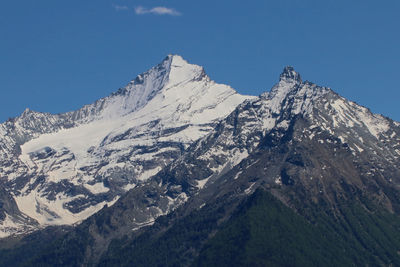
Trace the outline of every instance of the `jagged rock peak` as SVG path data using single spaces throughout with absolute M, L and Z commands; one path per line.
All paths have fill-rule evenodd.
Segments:
M 287 65 L 280 76 L 280 81 L 272 88 L 270 92 L 266 92 L 261 95 L 261 99 L 265 101 L 265 105 L 274 113 L 279 114 L 283 109 L 287 109 L 290 105 L 292 114 L 307 113 L 311 113 L 313 110 L 313 101 L 329 92 L 329 88 L 321 87 L 308 81 L 304 82 L 302 80 L 299 73 L 296 72 L 293 67 Z
M 293 80 L 300 83 L 302 82 L 300 74 L 294 70 L 295 69 L 291 66 L 286 66 L 280 76 L 280 80 Z
M 30 115 L 40 113 L 35 111 L 34 111 L 28 108 L 27 108 L 22 112 L 20 117 L 22 118 L 30 116 Z
M 32 112 L 32 110 L 28 108 L 25 108 L 25 109 L 21 115 L 23 115 L 28 114 Z

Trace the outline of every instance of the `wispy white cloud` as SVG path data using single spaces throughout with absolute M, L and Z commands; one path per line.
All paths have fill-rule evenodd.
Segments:
M 160 6 L 151 8 L 146 8 L 142 6 L 139 6 L 135 8 L 135 13 L 138 15 L 151 14 L 160 15 L 164 15 L 179 16 L 182 14 L 173 8 L 169 8 Z
M 117 11 L 124 11 L 129 10 L 129 7 L 124 5 L 119 5 L 113 4 L 113 8 Z

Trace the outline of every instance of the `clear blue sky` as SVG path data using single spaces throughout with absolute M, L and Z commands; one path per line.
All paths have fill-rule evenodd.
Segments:
M 400 39 L 400 0 L 394 0 L 285 0 L 213 0 L 192 1 L 184 0 L 34 0 L 1 0 L 0 8 L 0 121 L 19 115 L 27 107 L 37 111 L 57 113 L 73 110 L 107 95 L 123 86 L 137 75 L 158 63 L 169 53 L 179 54 L 192 63 L 203 65 L 211 78 L 218 82 L 229 84 L 240 93 L 257 95 L 271 88 L 285 65 L 292 65 L 306 79 L 332 88 L 342 95 L 379 113 L 400 121 L 400 87 L 399 83 Z

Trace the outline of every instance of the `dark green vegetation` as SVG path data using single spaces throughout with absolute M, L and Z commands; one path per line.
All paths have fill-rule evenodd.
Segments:
M 85 262 L 85 249 L 83 249 L 91 244 L 91 239 L 87 232 L 79 231 L 79 227 L 78 230 L 65 235 L 58 239 L 43 246 L 40 252 L 31 256 L 31 258 L 26 259 L 21 266 L 78 266 Z
M 285 206 L 270 194 L 259 189 L 247 202 L 242 205 L 230 220 L 203 248 L 198 258 L 195 262 L 194 266 L 349 266 L 353 265 L 362 266 L 371 266 L 395 264 L 397 267 L 400 263 L 400 258 L 397 252 L 400 245 L 400 220 L 397 216 L 384 212 L 367 210 L 355 203 L 342 205 L 343 217 L 336 220 L 317 211 L 316 215 L 316 224 L 311 224 L 302 217 Z
M 132 240 L 127 239 L 115 240 L 111 243 L 109 249 L 99 264 L 101 266 L 131 266 L 132 264 L 136 266 L 185 266 L 189 265 L 197 255 L 199 251 L 212 233 L 218 229 L 219 221 L 223 220 L 227 213 L 230 213 L 231 207 L 236 205 L 234 200 L 227 200 L 220 199 L 219 201 L 194 211 L 181 219 L 176 219 L 174 215 L 159 218 L 154 226 L 137 238 Z
M 342 203 L 339 208 L 341 212 L 340 216 L 329 216 L 317 206 L 307 208 L 307 214 L 299 214 L 286 206 L 269 192 L 259 188 L 255 193 L 239 203 L 237 198 L 220 199 L 184 216 L 177 215 L 181 210 L 159 218 L 155 224 L 138 235 L 127 236 L 121 239 L 114 239 L 97 264 L 86 262 L 83 247 L 90 245 L 90 237 L 84 232 L 74 231 L 67 235 L 59 231 L 53 232 L 62 237 L 51 242 L 51 231 L 43 232 L 41 238 L 31 236 L 31 242 L 25 239 L 25 245 L 13 250 L 5 249 L 0 251 L 0 266 L 88 266 L 92 265 L 107 266 L 278 266 L 373 266 L 386 265 L 400 266 L 400 257 L 398 253 L 400 246 L 400 218 L 372 204 L 362 206 L 360 201 Z M 304 217 L 315 218 L 312 223 Z
M 216 222 L 218 217 L 222 217 L 223 209 L 219 208 L 214 210 L 209 207 L 193 213 L 177 223 L 167 231 L 154 235 L 150 231 L 134 241 L 120 240 L 115 240 L 103 260 L 100 266 L 180 266 L 184 265 L 205 266 L 327 266 L 400 265 L 400 258 L 397 251 L 400 246 L 400 220 L 397 216 L 378 210 L 368 210 L 355 203 L 347 204 L 342 206 L 343 215 L 340 219 L 336 220 L 320 212 L 315 208 L 316 223 L 312 224 L 283 204 L 269 193 L 263 190 L 257 190 L 252 196 L 238 207 L 229 220 L 217 227 Z M 211 237 L 206 243 L 202 244 L 207 237 Z M 191 262 L 193 258 L 197 260 Z
M 42 252 L 44 248 L 46 248 L 56 240 L 61 240 L 66 233 L 71 230 L 71 227 L 49 227 L 43 230 L 35 232 L 23 238 L 15 238 L 11 237 L 7 238 L 1 240 L 0 245 L 0 266 L 24 266 L 29 260 Z

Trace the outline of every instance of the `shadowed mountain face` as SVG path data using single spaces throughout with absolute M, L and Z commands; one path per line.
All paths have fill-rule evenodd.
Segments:
M 373 114 L 367 109 L 343 98 L 328 88 L 318 86 L 308 81 L 303 82 L 299 74 L 292 67 L 286 67 L 281 75 L 278 84 L 258 98 L 250 99 L 239 105 L 228 116 L 217 123 L 210 132 L 194 142 L 155 175 L 137 184 L 110 207 L 105 207 L 47 247 L 42 245 L 25 263 L 29 265 L 63 265 L 67 266 L 88 265 L 182 266 L 237 265 L 300 265 L 398 265 L 400 261 L 398 250 L 400 243 L 400 205 L 400 124 L 382 116 Z M 16 245 L 16 249 L 23 253 L 25 247 Z

